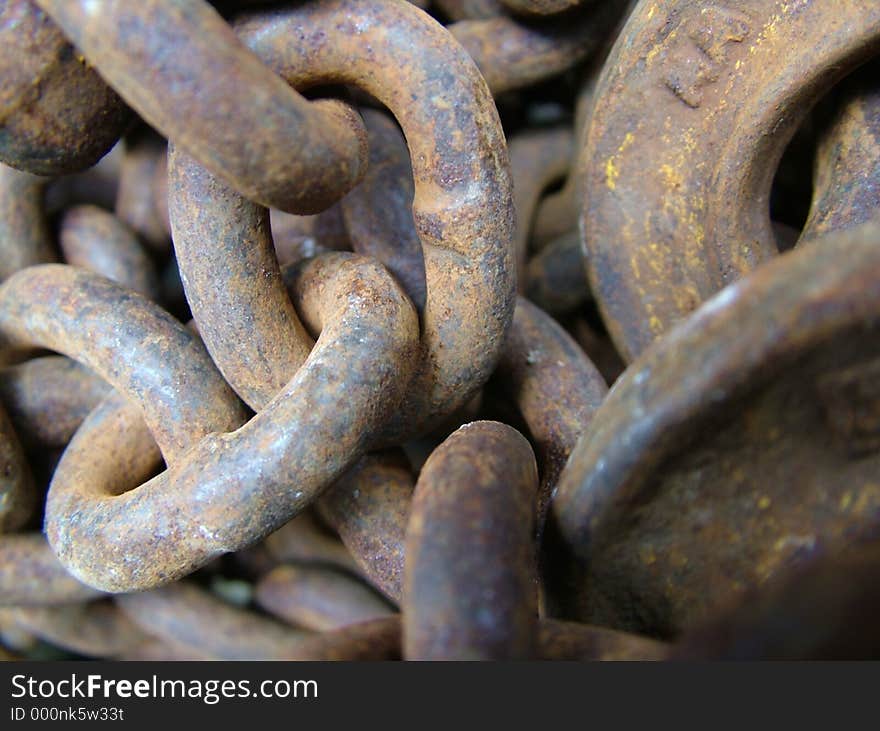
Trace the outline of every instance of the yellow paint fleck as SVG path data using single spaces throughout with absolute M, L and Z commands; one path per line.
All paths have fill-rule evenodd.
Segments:
M 632 272 L 635 279 L 640 279 L 641 277 L 640 269 L 637 256 L 633 255 L 630 259 L 630 263 Z
M 760 510 L 765 510 L 769 508 L 772 503 L 771 499 L 767 496 L 762 496 L 757 500 L 757 505 Z
M 627 132 L 622 142 L 618 148 L 618 153 L 622 153 L 630 146 L 634 139 L 633 133 Z
M 617 162 L 617 156 L 624 152 L 630 146 L 634 139 L 634 135 L 630 132 L 627 132 L 623 140 L 619 146 L 616 154 L 609 157 L 605 164 L 606 186 L 612 191 L 616 189 L 616 182 L 620 175 L 620 171 Z
M 615 155 L 608 158 L 605 166 L 606 184 L 609 190 L 616 190 L 616 181 L 620 174 L 615 162 Z
M 840 510 L 846 510 L 852 504 L 853 496 L 851 492 L 847 491 L 842 495 L 840 500 L 839 505 Z
M 674 188 L 678 188 L 684 183 L 683 178 L 679 170 L 669 164 L 665 164 L 660 167 L 660 172 L 664 177 L 667 185 Z
M 650 66 L 658 55 L 663 51 L 674 47 L 674 42 L 678 37 L 678 27 L 670 32 L 664 41 L 659 42 L 652 46 L 645 56 L 645 62 L 646 66 Z

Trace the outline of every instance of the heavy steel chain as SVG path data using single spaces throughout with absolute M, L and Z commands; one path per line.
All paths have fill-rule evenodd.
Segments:
M 880 6 L 871 0 L 746 0 L 724 4 L 707 0 L 274 0 L 0 0 L 0 657 L 235 660 L 847 658 L 880 656 L 872 625 L 880 573 L 880 327 Z

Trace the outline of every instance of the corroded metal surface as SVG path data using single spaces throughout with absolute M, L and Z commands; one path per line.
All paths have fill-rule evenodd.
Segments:
M 395 450 L 365 456 L 323 495 L 319 503 L 319 508 L 336 530 L 370 581 L 392 599 L 399 602 L 402 595 L 403 569 L 405 536 L 415 478 L 404 454 Z
M 340 540 L 332 535 L 317 522 L 311 510 L 301 513 L 266 538 L 263 545 L 271 557 L 278 563 L 288 562 L 329 564 L 353 571 L 356 570 L 356 562 Z
M 511 139 L 509 143 L 517 224 L 514 245 L 516 256 L 519 292 L 525 291 L 528 281 L 528 270 L 526 266 L 528 255 L 528 243 L 532 219 L 541 195 L 548 186 L 564 178 L 569 169 L 574 147 L 571 129 L 562 127 L 524 133 Z
M 32 265 L 54 261 L 56 257 L 44 208 L 44 196 L 47 179 L 14 169 L 0 163 L 0 282 L 18 270 Z
M 81 362 L 140 405 L 147 422 L 167 460 L 172 461 L 188 449 L 192 441 L 209 432 L 238 427 L 245 413 L 215 368 L 199 340 L 157 305 L 91 272 L 67 266 L 49 264 L 20 271 L 0 285 L 0 347 L 3 353 L 25 352 L 36 347 L 49 348 Z
M 245 199 L 172 144 L 169 150 L 169 208 L 176 256 L 186 296 L 201 336 L 223 375 L 245 402 L 258 411 L 290 380 L 290 376 L 302 365 L 311 350 L 312 342 L 302 325 L 285 288 L 271 238 L 268 209 Z M 245 326 L 250 334 L 246 340 L 237 336 Z M 208 245 L 212 255 L 205 256 Z
M 75 361 L 62 356 L 42 356 L 0 370 L 0 400 L 15 424 L 17 433 L 27 447 L 65 447 L 82 422 L 107 394 L 110 388 L 102 379 Z
M 877 218 L 880 213 L 880 190 L 877 182 L 880 177 L 880 83 L 878 77 L 880 62 L 872 61 L 845 81 L 835 104 L 835 114 L 819 140 L 814 173 L 814 192 L 810 213 L 799 238 L 799 243 L 814 241 L 829 233 L 854 227 Z
M 529 429 L 540 463 L 541 484 L 538 500 L 539 515 L 543 516 L 559 476 L 582 432 L 586 429 L 606 395 L 607 388 L 600 374 L 570 336 L 549 316 L 526 300 L 519 298 L 514 321 L 496 374 L 506 392 L 519 409 Z
M 782 576 L 759 591 L 755 591 L 683 637 L 672 653 L 672 659 L 695 660 L 829 660 L 876 659 L 880 653 L 880 644 L 875 619 L 880 600 L 877 578 L 880 574 L 880 553 L 875 542 L 842 555 L 823 559 Z
M 69 42 L 61 31 L 32 0 L 6 0 L 0 7 L 0 45 L 3 49 L 0 66 L 0 162 L 37 175 L 52 175 L 75 172 L 91 166 L 110 149 L 122 133 L 131 116 L 123 102 Z
M 395 612 L 379 595 L 357 579 L 344 573 L 326 567 L 284 565 L 276 568 L 260 579 L 255 588 L 255 602 L 263 609 L 295 626 L 320 632 L 338 629 L 342 627 L 391 615 Z
M 399 120 L 409 145 L 415 189 L 413 215 L 424 253 L 427 291 L 422 319 L 422 355 L 405 404 L 394 416 L 383 439 L 395 442 L 464 404 L 491 373 L 513 313 L 514 268 L 509 243 L 512 234 L 513 216 L 507 155 L 498 117 L 485 83 L 468 57 L 432 19 L 406 3 L 332 1 L 246 17 L 235 24 L 236 32 L 259 56 L 294 85 L 347 82 L 358 85 L 384 103 Z M 283 344 L 298 341 L 287 296 L 276 275 L 277 268 L 267 236 L 257 236 L 262 214 L 242 202 L 220 201 L 225 191 L 203 198 L 191 194 L 190 203 L 218 202 L 214 226 L 227 233 L 223 236 L 203 237 L 196 223 L 198 212 L 188 205 L 185 191 L 211 193 L 213 184 L 173 151 L 171 158 L 171 198 L 175 240 L 196 322 L 231 328 L 221 341 L 233 344 L 242 325 L 235 314 L 245 312 L 256 318 L 248 351 L 233 358 L 220 352 L 218 340 L 205 328 L 205 340 L 226 377 L 253 406 L 266 402 L 299 364 L 295 353 L 280 353 Z M 321 40 L 342 26 L 363 28 L 357 45 L 327 44 Z M 230 260 L 220 289 L 216 280 L 197 276 L 207 260 Z M 207 239 L 231 249 L 229 257 L 185 257 Z M 257 272 L 265 279 L 258 312 L 249 302 Z M 239 217 L 249 225 L 251 245 L 245 254 L 240 253 Z M 399 59 L 415 43 L 422 52 L 402 69 Z M 207 318 L 218 289 L 227 293 L 221 309 Z M 250 371 L 260 371 L 257 384 L 239 385 Z M 241 213 L 230 222 L 228 212 L 234 204 Z M 273 323 L 272 313 L 287 313 L 284 321 Z M 408 88 L 420 88 L 415 105 Z
M 148 134 L 144 134 L 130 141 L 126 141 L 120 167 L 118 187 L 114 204 L 115 213 L 118 219 L 135 231 L 144 243 L 158 252 L 167 252 L 171 245 L 170 231 L 167 227 L 167 214 L 163 215 L 162 199 L 167 196 L 167 189 L 163 189 L 157 182 L 167 177 L 165 160 L 167 152 L 164 141 Z
M 81 655 L 99 658 L 111 658 L 133 650 L 150 639 L 109 600 L 72 604 L 48 607 L 21 607 L 2 610 L 11 621 L 43 640 Z
M 311 633 L 296 630 L 256 614 L 229 605 L 187 582 L 180 582 L 154 591 L 120 597 L 117 602 L 130 619 L 154 637 L 217 659 L 318 660 L 394 659 L 398 652 L 399 623 L 395 617 L 363 623 L 326 633 Z
M 151 299 L 158 299 L 158 277 L 154 264 L 133 231 L 114 215 L 95 206 L 77 206 L 66 209 L 60 224 L 59 239 L 60 248 L 66 263 L 91 270 Z
M 515 429 L 496 422 L 473 422 L 454 432 L 427 460 L 416 486 L 407 532 L 403 602 L 404 655 L 408 659 L 526 659 L 535 652 L 537 625 L 537 589 L 535 578 L 533 535 L 538 474 L 530 445 Z
M 305 507 L 359 456 L 370 436 L 380 428 L 403 395 L 416 354 L 417 330 L 415 312 L 384 268 L 354 255 L 332 254 L 308 262 L 292 271 L 292 290 L 305 319 L 321 336 L 306 362 L 268 407 L 235 432 L 226 433 L 243 422 L 242 411 L 225 390 L 211 393 L 215 370 L 188 377 L 186 393 L 193 403 L 175 397 L 174 388 L 154 393 L 121 384 L 132 397 L 151 395 L 143 407 L 148 425 L 162 407 L 170 413 L 161 427 L 150 426 L 171 468 L 139 488 L 120 494 L 119 478 L 90 446 L 91 436 L 109 428 L 105 422 L 120 418 L 113 404 L 93 413 L 79 431 L 58 467 L 47 504 L 46 530 L 58 554 L 76 574 L 104 589 L 119 591 L 148 588 L 180 578 L 220 554 L 241 548 L 271 533 Z M 188 368 L 194 368 L 205 354 L 197 340 L 177 324 L 176 348 L 163 352 L 152 345 L 155 379 L 183 379 L 187 374 L 174 374 L 174 357 L 189 349 Z M 91 284 L 111 297 L 124 292 L 108 283 L 99 285 Z M 321 393 L 320 409 L 304 394 Z M 184 418 L 178 415 L 185 407 L 195 411 Z M 194 504 L 203 506 L 195 512 L 185 507 Z M 197 399 L 197 387 L 208 391 Z
M 577 310 L 590 298 L 590 294 L 579 234 L 576 230 L 572 230 L 551 242 L 529 260 L 523 279 L 526 281 L 525 294 L 528 299 L 552 315 L 564 315 Z
M 552 491 L 571 450 L 605 396 L 606 387 L 600 374 L 572 339 L 548 316 L 524 300 L 520 299 L 496 376 L 502 388 L 521 412 L 536 446 L 541 466 L 541 488 L 539 492 L 538 515 L 543 516 Z M 405 530 L 409 514 L 414 479 L 406 459 L 399 453 L 389 452 L 364 458 L 321 498 L 320 508 L 340 534 L 370 579 L 390 597 L 400 599 Z
M 249 659 L 274 660 L 286 659 L 295 652 L 306 633 L 291 629 L 278 622 L 238 608 L 226 603 L 194 585 L 186 582 L 179 582 L 159 589 L 117 597 L 117 604 L 133 623 L 149 635 L 187 647 L 218 659 L 235 660 Z
M 598 47 L 620 14 L 620 6 L 612 2 L 605 2 L 594 12 L 587 12 L 559 19 L 550 18 L 537 23 L 525 23 L 518 19 L 502 14 L 486 18 L 461 20 L 449 26 L 450 32 L 474 59 L 494 95 L 528 86 L 562 73 L 582 60 Z
M 37 494 L 30 468 L 20 441 L 12 422 L 4 409 L 0 407 L 0 535 L 10 532 L 24 526 L 32 516 L 37 504 Z
M 366 161 L 365 133 L 356 116 L 346 107 L 332 103 L 309 104 L 281 79 L 269 72 L 256 56 L 241 45 L 225 21 L 203 0 L 185 2 L 108 0 L 96 4 L 87 0 L 34 0 L 54 20 L 116 91 L 150 124 L 248 197 L 293 213 L 315 213 L 344 194 L 363 174 Z M 304 179 L 310 180 L 307 188 L 297 184 Z
M 0 606 L 36 606 L 62 604 L 83 601 L 99 596 L 101 592 L 80 582 L 67 572 L 51 550 L 44 536 L 39 533 L 22 533 L 0 536 L 0 589 Z
M 549 499 L 572 448 L 604 398 L 607 389 L 601 376 L 571 338 L 549 316 L 520 298 L 496 375 L 501 386 L 523 415 L 539 455 L 541 483 L 537 508 L 539 531 Z M 395 451 L 365 457 L 322 497 L 320 506 L 372 582 L 396 601 L 402 596 L 405 532 L 410 513 L 414 478 L 405 457 Z
M 420 240 L 413 219 L 412 206 L 414 194 L 413 173 L 405 138 L 393 120 L 386 115 L 374 110 L 364 110 L 363 114 L 370 150 L 368 170 L 363 180 L 340 204 L 352 249 L 362 254 L 374 256 L 384 263 L 400 282 L 420 313 L 424 309 L 426 294 L 425 269 Z
M 582 160 L 582 226 L 592 287 L 620 353 L 630 361 L 675 323 L 687 317 L 705 299 L 776 254 L 767 206 L 771 183 L 782 152 L 812 104 L 838 80 L 880 49 L 880 6 L 872 0 L 846 0 L 832 5 L 819 1 L 748 0 L 725 5 L 707 0 L 644 0 L 636 6 L 614 47 L 599 83 Z
M 639 660 L 874 656 L 877 577 L 880 332 L 880 9 L 870 0 L 741 0 L 436 0 L 288 0 L 8 0 L 0 3 L 0 34 L 10 51 L 0 63 L 0 520 L 0 646 L 27 658 L 359 660 L 430 659 Z
M 880 305 L 880 229 L 870 226 L 831 236 L 811 247 L 790 252 L 714 298 L 627 369 L 584 433 L 560 479 L 553 512 L 570 549 L 584 564 L 572 611 L 584 620 L 669 635 L 692 625 L 729 597 L 763 584 L 779 572 L 819 554 L 833 553 L 878 529 L 876 378 Z

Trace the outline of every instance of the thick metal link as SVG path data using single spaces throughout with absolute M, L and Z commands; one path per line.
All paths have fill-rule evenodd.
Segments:
M 538 471 L 528 442 L 513 428 L 494 422 L 473 422 L 453 433 L 427 460 L 416 486 L 407 532 L 403 603 L 404 654 L 406 659 L 460 660 L 529 658 L 535 653 L 537 628 L 537 591 L 533 541 Z
M 18 434 L 26 447 L 41 448 L 60 448 L 66 446 L 81 423 L 108 393 L 109 387 L 103 380 L 75 361 L 62 356 L 43 356 L 0 370 L 0 401 L 15 424 Z
M 81 655 L 99 658 L 113 658 L 133 650 L 150 641 L 149 636 L 144 633 L 109 601 L 97 601 L 88 603 L 53 606 L 17 608 L 0 610 L 8 620 L 48 642 Z
M 416 8 L 396 0 L 332 1 L 246 17 L 235 24 L 236 33 L 266 62 L 296 86 L 342 82 L 355 84 L 377 97 L 397 116 L 409 144 L 415 188 L 413 215 L 424 253 L 427 293 L 422 319 L 422 356 L 406 401 L 377 442 L 394 443 L 463 405 L 492 372 L 513 313 L 514 265 L 509 245 L 514 225 L 506 148 L 494 104 L 474 64 L 436 23 Z M 300 363 L 308 349 L 279 277 L 263 210 L 238 198 L 174 148 L 170 160 L 172 218 L 176 247 L 194 316 L 212 353 L 227 379 L 253 408 L 260 409 Z M 322 41 L 340 25 L 360 28 L 358 44 L 327 44 Z M 398 60 L 415 43 L 423 52 L 403 69 Z M 204 241 L 215 242 L 224 255 L 204 257 Z M 243 326 L 251 333 L 247 347 L 235 346 Z M 421 89 L 414 104 L 410 88 Z
M 620 15 L 620 6 L 613 2 L 606 2 L 594 12 L 578 13 L 576 17 L 550 18 L 537 23 L 523 23 L 520 19 L 498 14 L 485 18 L 459 20 L 449 26 L 450 32 L 472 57 L 494 95 L 523 88 L 560 74 L 574 66 L 599 47 Z
M 119 605 L 134 622 L 151 635 L 216 659 L 319 660 L 396 659 L 399 655 L 399 621 L 393 617 L 360 624 L 327 633 L 312 633 L 296 630 L 264 617 L 229 605 L 186 582 L 180 582 L 154 591 L 120 597 L 117 601 Z
M 543 515 L 546 504 L 555 488 L 558 477 L 578 439 L 605 398 L 607 388 L 599 372 L 573 340 L 554 320 L 523 298 L 518 301 L 514 324 L 496 373 L 504 389 L 517 406 L 529 428 L 541 465 L 541 487 L 539 493 L 539 513 Z
M 75 206 L 67 209 L 62 217 L 59 234 L 59 243 L 66 263 L 91 270 L 155 301 L 159 292 L 158 278 L 155 266 L 133 231 L 115 216 L 96 206 Z
M 272 532 L 306 506 L 361 454 L 368 440 L 398 404 L 414 364 L 418 331 L 414 309 L 383 268 L 353 255 L 333 254 L 308 262 L 292 272 L 294 293 L 306 322 L 322 334 L 307 361 L 268 407 L 236 432 L 226 433 L 243 421 L 238 405 L 226 392 L 212 393 L 212 372 L 204 371 L 201 382 L 189 377 L 184 395 L 172 389 L 155 393 L 144 410 L 148 422 L 165 396 L 170 416 L 163 428 L 151 428 L 163 448 L 169 469 L 137 489 L 120 493 L 119 476 L 97 460 L 92 442 L 120 415 L 118 405 L 107 402 L 83 424 L 58 467 L 47 503 L 46 530 L 55 549 L 74 574 L 105 590 L 124 591 L 148 588 L 180 578 L 219 554 L 242 548 Z M 177 350 L 190 349 L 190 369 L 205 355 L 189 333 Z M 158 384 L 169 380 L 176 353 L 164 353 L 162 370 L 155 373 Z M 200 417 L 210 433 L 199 433 L 195 427 Z M 183 418 L 174 413 L 193 408 L 196 414 Z M 100 288 L 117 294 L 124 291 L 105 283 Z M 148 396 L 143 388 L 131 393 L 132 397 Z M 196 402 L 188 406 L 182 395 Z
M 319 509 L 334 527 L 362 570 L 372 583 L 394 601 L 399 602 L 402 594 L 405 536 L 415 479 L 406 456 L 396 449 L 365 456 L 335 484 L 319 501 Z
M 205 0 L 145 0 L 133 4 L 128 0 L 34 0 L 54 20 L 101 74 L 146 121 L 247 197 L 293 213 L 316 213 L 346 193 L 362 177 L 366 164 L 366 137 L 358 118 L 347 107 L 326 104 L 312 105 L 266 68 L 257 56 L 241 45 L 220 15 Z
M 880 86 L 880 10 L 869 0 L 847 0 L 832 9 L 818 0 L 633 0 L 418 0 L 144 0 L 10 0 L 0 3 L 0 34 L 9 50 L 0 65 L 0 496 L 0 655 L 164 660 L 837 658 L 872 654 L 877 577 L 880 332 Z
M 564 178 L 569 169 L 574 149 L 572 131 L 566 127 L 536 131 L 530 131 L 514 137 L 509 143 L 517 223 L 514 247 L 516 254 L 519 292 L 524 292 L 528 281 L 527 272 L 528 246 L 531 222 L 541 195 L 548 186 Z
M 254 597 L 257 604 L 270 613 L 295 626 L 320 632 L 328 631 L 394 614 L 394 610 L 377 594 L 357 579 L 335 570 L 317 566 L 298 566 L 287 565 L 278 567 L 264 575 L 256 585 Z
M 51 262 L 56 258 L 49 228 L 44 210 L 43 197 L 48 180 L 0 164 L 0 282 L 19 270 L 32 265 Z
M 348 552 L 343 544 L 324 527 L 319 524 L 312 511 L 305 511 L 270 535 L 265 539 L 263 546 L 276 565 L 282 563 L 313 563 L 330 565 L 354 572 L 358 569 L 352 555 Z
M 52 552 L 44 536 L 38 532 L 0 536 L 0 606 L 37 606 L 78 602 L 99 596 L 101 592 L 80 582 L 69 573 Z
M 374 256 L 385 264 L 400 282 L 420 313 L 424 310 L 426 295 L 425 266 L 420 239 L 413 222 L 412 206 L 414 194 L 413 171 L 404 136 L 391 118 L 374 110 L 364 110 L 363 115 L 370 147 L 369 169 L 363 180 L 341 203 L 343 218 L 352 249 L 362 254 Z
M 543 517 L 560 473 L 578 439 L 604 398 L 607 389 L 601 376 L 572 339 L 549 317 L 520 297 L 512 326 L 497 371 L 497 379 L 525 419 L 539 455 L 541 483 L 536 511 L 539 535 L 543 529 Z M 401 599 L 406 525 L 410 515 L 414 478 L 406 459 L 399 451 L 366 456 L 321 498 L 319 506 L 371 581 L 396 602 Z
M 151 135 L 145 135 L 126 144 L 120 167 L 118 186 L 114 203 L 115 215 L 125 224 L 138 234 L 141 240 L 154 251 L 161 254 L 171 249 L 171 235 L 167 212 L 167 184 L 161 185 L 167 178 L 167 151 L 165 142 Z
M 36 175 L 54 175 L 79 171 L 96 163 L 118 140 L 130 118 L 130 113 L 120 98 L 85 61 L 60 30 L 32 0 L 5 0 L 0 8 L 0 92 L 0 162 Z
M 581 562 L 581 587 L 568 611 L 585 621 L 667 635 L 692 626 L 733 595 L 760 586 L 776 574 L 819 553 L 839 551 L 876 532 L 880 495 L 874 478 L 877 464 L 877 407 L 874 385 L 878 353 L 877 319 L 880 308 L 880 228 L 869 226 L 832 235 L 813 246 L 791 251 L 715 297 L 642 356 L 622 376 L 581 437 L 559 481 L 552 511 L 568 546 Z
M 880 85 L 877 74 L 880 70 L 880 62 L 874 60 L 845 81 L 836 101 L 837 112 L 819 141 L 816 157 L 814 191 L 810 213 L 798 240 L 799 244 L 815 241 L 829 233 L 855 227 L 877 218 L 880 213 L 880 201 L 875 182 L 880 174 Z
M 172 463 L 204 434 L 236 428 L 244 419 L 244 410 L 215 368 L 199 339 L 154 303 L 95 274 L 68 266 L 51 264 L 19 271 L 0 286 L 0 354 L 11 355 L 38 347 L 48 348 L 80 361 L 138 404 L 166 460 Z
M 831 6 L 819 1 L 748 0 L 729 7 L 706 0 L 645 0 L 637 5 L 620 36 L 599 83 L 581 164 L 583 232 L 592 287 L 620 353 L 630 361 L 676 322 L 685 318 L 705 299 L 776 254 L 768 203 L 774 172 L 789 140 L 813 103 L 839 79 L 880 50 L 880 5 L 870 0 L 846 0 Z

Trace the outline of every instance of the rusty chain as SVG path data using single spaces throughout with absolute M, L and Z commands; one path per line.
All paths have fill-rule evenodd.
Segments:
M 0 657 L 234 660 L 876 658 L 880 423 L 880 13 L 876 2 L 653 0 L 279 0 L 268 4 L 231 0 L 0 0 Z

